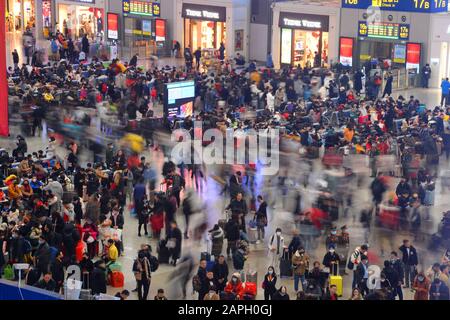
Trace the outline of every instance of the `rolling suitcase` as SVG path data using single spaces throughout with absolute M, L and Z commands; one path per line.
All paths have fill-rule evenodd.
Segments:
M 258 232 L 257 228 L 249 228 L 248 231 L 247 235 L 249 242 L 249 243 L 253 244 L 257 244 L 256 243 L 258 239 Z
M 334 264 L 334 270 L 331 270 L 332 273 L 330 274 L 329 281 L 330 286 L 333 285 L 335 285 L 337 289 L 337 294 L 340 298 L 342 296 L 343 292 L 343 280 L 342 276 L 338 275 L 330 275 L 333 274 L 338 274 L 338 270 L 335 269 L 338 268 L 338 265 Z
M 289 254 L 288 250 L 285 250 L 280 260 L 280 277 L 283 278 L 289 278 L 293 276 L 293 272 L 291 262 L 289 258 Z
M 82 288 L 80 291 L 79 299 L 82 300 L 91 300 L 93 299 L 92 292 L 90 286 L 90 276 L 89 272 L 83 272 L 82 277 Z

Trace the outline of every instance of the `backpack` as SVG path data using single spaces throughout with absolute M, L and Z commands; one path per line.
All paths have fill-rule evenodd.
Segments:
M 32 247 L 30 241 L 25 239 L 24 242 L 24 254 L 26 254 L 31 253 L 32 249 Z
M 202 287 L 200 277 L 198 275 L 194 275 L 193 280 L 192 278 L 192 282 L 193 290 L 197 292 L 199 292 L 200 291 Z
M 150 259 L 149 260 L 151 272 L 155 272 L 158 268 L 159 266 L 159 262 L 158 258 L 152 255 L 150 255 Z
M 53 54 L 56 54 L 58 51 L 58 46 L 55 40 L 54 39 L 51 43 L 51 50 Z
M 56 256 L 57 256 L 59 250 L 55 247 L 50 247 L 50 262 L 52 263 L 56 260 Z

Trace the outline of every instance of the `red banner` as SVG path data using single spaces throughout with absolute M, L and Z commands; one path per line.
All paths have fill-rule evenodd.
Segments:
M 8 87 L 6 75 L 7 75 L 6 60 L 6 49 L 4 46 L 0 51 L 0 136 L 9 136 L 8 107 Z M 4 19 L 0 24 L 0 38 L 5 40 L 6 34 L 6 25 Z M 0 1 L 0 17 L 5 17 L 5 11 L 6 1 Z
M 108 13 L 107 16 L 107 31 L 108 39 L 117 40 L 118 40 L 118 15 L 113 13 Z
M 407 70 L 410 69 L 416 69 L 417 73 L 421 72 L 420 71 L 421 50 L 421 44 L 419 43 L 407 43 L 406 50 L 406 66 Z
M 415 64 L 419 64 L 420 63 L 420 59 L 421 45 L 418 43 L 408 43 L 407 46 L 407 63 Z
M 155 24 L 156 25 L 155 28 L 156 41 L 165 41 L 166 37 L 166 21 L 161 19 L 156 19 Z
M 353 54 L 354 40 L 353 38 L 349 38 L 341 37 L 340 40 L 339 54 L 340 58 L 340 63 L 345 66 L 349 66 L 351 67 L 353 63 Z

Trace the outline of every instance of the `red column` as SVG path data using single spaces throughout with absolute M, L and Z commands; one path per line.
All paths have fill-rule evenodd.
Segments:
M 6 75 L 7 74 L 6 63 L 6 32 L 5 15 L 5 11 L 6 1 L 0 0 L 0 39 L 3 39 L 5 46 L 0 46 L 0 136 L 8 136 L 9 132 L 8 113 L 8 87 Z

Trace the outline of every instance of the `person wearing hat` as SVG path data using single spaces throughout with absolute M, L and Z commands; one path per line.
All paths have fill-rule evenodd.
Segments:
M 331 246 L 336 247 L 337 244 L 339 239 L 337 233 L 337 227 L 332 227 L 330 234 L 327 236 L 326 241 L 326 247 L 328 248 Z
M 211 239 L 212 244 L 211 253 L 212 256 L 217 257 L 221 254 L 223 247 L 224 233 L 223 231 L 218 224 L 216 224 L 213 229 L 212 229 L 208 231 Z
M 301 281 L 303 290 L 305 289 L 306 282 L 306 278 L 305 277 L 306 273 L 309 268 L 309 263 L 310 259 L 309 256 L 305 253 L 305 249 L 301 247 L 299 247 L 299 249 L 293 254 L 292 258 L 292 262 L 294 274 L 294 288 L 295 292 L 299 292 L 299 281 Z
M 330 274 L 335 275 L 339 275 L 339 269 L 340 259 L 339 255 L 335 251 L 335 246 L 331 244 L 328 248 L 328 251 L 324 256 L 322 264 L 328 269 Z
M 230 281 L 227 284 L 224 291 L 228 294 L 231 295 L 235 296 L 235 297 L 238 301 L 242 296 L 244 292 L 244 288 L 241 280 L 241 276 L 239 272 L 235 272 L 232 276 Z
M 275 234 L 270 238 L 268 246 L 269 252 L 268 254 L 269 258 L 269 265 L 273 266 L 276 273 L 280 275 L 280 260 L 283 254 L 284 248 L 285 248 L 284 239 L 281 228 L 277 228 Z

